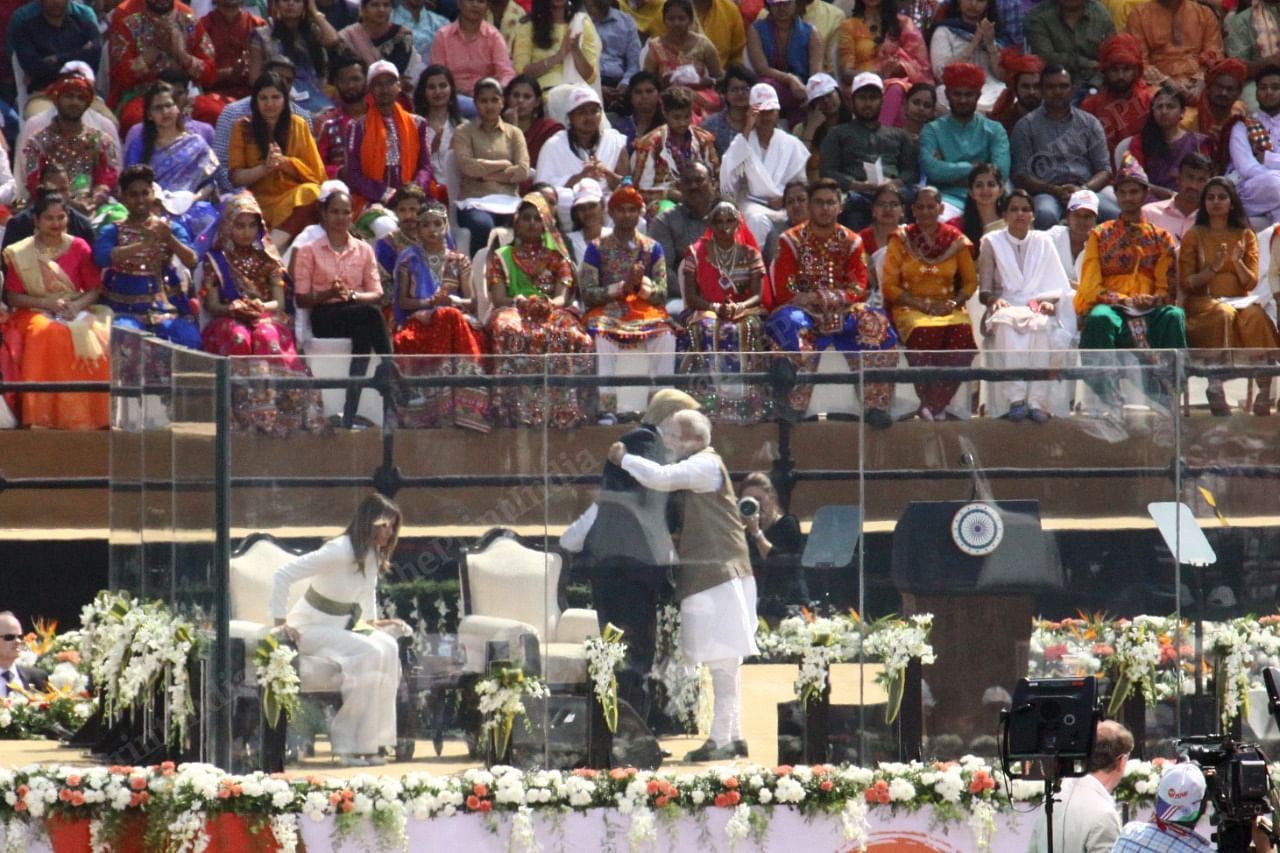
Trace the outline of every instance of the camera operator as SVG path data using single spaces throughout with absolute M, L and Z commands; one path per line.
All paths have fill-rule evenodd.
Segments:
M 1159 782 L 1156 797 L 1155 815 L 1150 822 L 1133 821 L 1125 825 L 1113 848 L 1113 853 L 1142 853 L 1147 850 L 1161 853 L 1214 853 L 1218 849 L 1211 841 L 1195 832 L 1195 826 L 1202 813 L 1207 787 L 1204 774 L 1193 762 L 1183 762 L 1166 767 Z
M 1053 853 L 1109 853 L 1121 829 L 1120 817 L 1112 793 L 1123 777 L 1128 757 L 1134 746 L 1134 738 L 1127 728 L 1115 721 L 1101 721 L 1097 727 L 1094 746 L 1087 763 L 1087 774 L 1081 777 L 1065 779 L 1055 804 L 1053 815 Z M 1042 812 L 1028 848 L 1028 853 L 1047 853 L 1046 818 Z
M 785 615 L 788 604 L 808 604 L 810 599 L 802 567 L 799 562 L 803 541 L 799 521 L 795 515 L 782 513 L 776 491 L 767 473 L 757 470 L 748 474 L 739 486 L 739 511 L 746 529 L 750 559 L 759 594 L 758 613 L 768 620 L 779 620 Z

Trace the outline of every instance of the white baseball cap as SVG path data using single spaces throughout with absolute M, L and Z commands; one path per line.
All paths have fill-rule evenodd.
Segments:
M 780 110 L 780 104 L 777 94 L 773 87 L 767 83 L 757 83 L 751 88 L 749 104 L 751 108 L 761 110 Z
M 1099 200 L 1097 195 L 1093 191 L 1086 189 L 1082 189 L 1073 193 L 1069 198 L 1067 205 L 1068 212 L 1084 209 L 1092 212 L 1096 215 L 1099 211 Z
M 77 60 L 66 62 L 60 69 L 59 76 L 75 75 L 80 76 L 86 79 L 91 83 L 95 83 L 96 79 L 95 74 L 91 67 L 87 63 Z
M 589 104 L 595 104 L 599 106 L 603 106 L 600 96 L 592 87 L 581 85 L 574 88 L 569 95 L 566 115 L 571 113 L 583 106 Z
M 852 82 L 851 91 L 856 92 L 865 87 L 873 87 L 882 92 L 884 91 L 884 84 L 882 79 L 879 75 L 872 72 L 863 72 L 856 75 Z
M 832 76 L 822 72 L 811 75 L 806 84 L 806 102 L 811 102 L 838 90 L 838 84 Z
M 377 77 L 388 74 L 399 78 L 400 74 L 399 70 L 392 62 L 385 60 L 379 60 L 369 66 L 366 79 L 367 84 L 371 84 Z
M 1168 822 L 1184 823 L 1193 822 L 1200 816 L 1202 802 L 1207 788 L 1204 774 L 1194 763 L 1185 762 L 1166 767 L 1159 782 L 1156 797 L 1155 816 L 1159 819 Z
M 575 207 L 581 204 L 603 202 L 603 188 L 597 180 L 590 178 L 583 178 L 576 186 L 571 207 Z

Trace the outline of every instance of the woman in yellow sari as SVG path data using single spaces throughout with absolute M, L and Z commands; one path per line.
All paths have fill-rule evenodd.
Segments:
M 965 304 L 977 288 L 977 277 L 970 242 L 960 230 L 939 221 L 943 201 L 936 187 L 921 187 L 913 205 L 915 224 L 900 227 L 891 238 L 886 253 L 882 282 L 884 300 L 891 313 L 900 341 L 906 345 L 908 363 L 913 366 L 969 366 L 977 350 Z M 927 421 L 948 419 L 946 410 L 959 385 L 954 382 L 925 381 L 914 384 L 921 403 L 919 416 Z
M 91 247 L 82 239 L 66 234 L 68 216 L 64 198 L 54 192 L 41 195 L 34 204 L 35 234 L 6 248 L 3 254 L 9 271 L 5 284 L 7 302 L 16 310 L 7 324 L 4 337 L 19 366 L 21 381 L 56 382 L 110 380 L 108 352 L 111 311 L 95 304 L 101 291 L 100 274 L 93 262 Z M 21 420 L 24 425 L 35 428 L 96 429 L 108 427 L 109 395 L 105 392 L 35 392 L 21 395 Z

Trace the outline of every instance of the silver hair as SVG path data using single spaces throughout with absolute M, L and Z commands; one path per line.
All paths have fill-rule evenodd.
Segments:
M 686 458 L 709 447 L 711 443 L 711 423 L 705 414 L 696 410 L 684 410 L 674 413 L 663 421 L 658 427 L 660 433 L 679 454 L 680 458 Z

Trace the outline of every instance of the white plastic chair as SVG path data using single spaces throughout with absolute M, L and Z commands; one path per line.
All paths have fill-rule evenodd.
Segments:
M 475 314 L 482 326 L 487 324 L 492 308 L 486 283 L 486 271 L 489 252 L 489 247 L 483 247 L 475 255 L 472 260 L 471 286 L 475 300 Z

